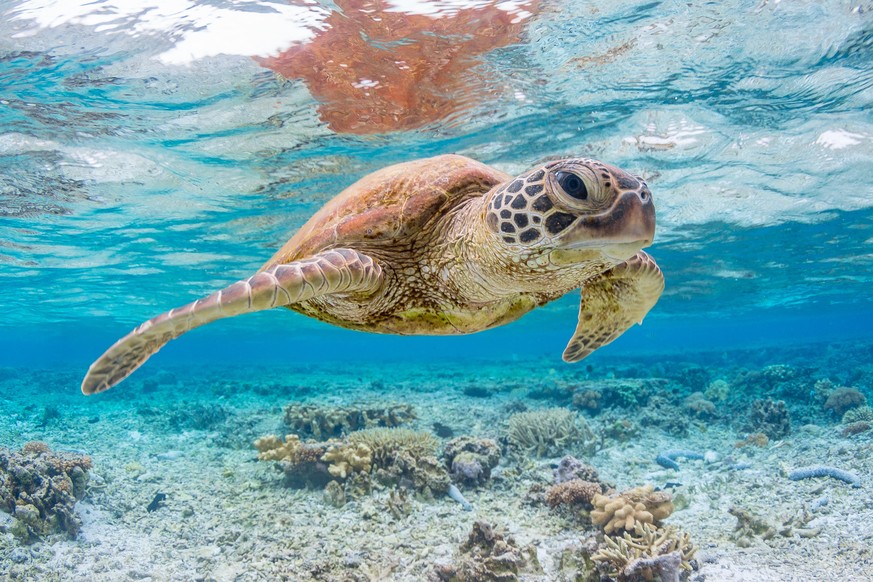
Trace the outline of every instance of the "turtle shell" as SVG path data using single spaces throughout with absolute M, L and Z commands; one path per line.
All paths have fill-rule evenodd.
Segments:
M 288 263 L 333 248 L 351 248 L 365 252 L 401 245 L 431 231 L 432 223 L 465 200 L 479 196 L 512 177 L 474 160 L 458 155 L 443 155 L 390 166 L 368 175 L 347 188 L 327 203 L 304 224 L 300 229 L 261 269 L 267 269 L 277 264 Z

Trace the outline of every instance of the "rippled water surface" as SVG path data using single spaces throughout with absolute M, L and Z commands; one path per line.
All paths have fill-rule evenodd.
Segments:
M 615 1 L 449 0 L 250 2 L 23 0 L 3 3 L 0 30 L 0 271 L 4 337 L 38 337 L 88 327 L 110 336 L 150 316 L 252 273 L 320 205 L 359 177 L 391 163 L 448 152 L 462 153 L 514 174 L 545 158 L 571 154 L 595 157 L 644 175 L 654 191 L 659 231 L 651 251 L 666 272 L 667 291 L 650 317 L 650 333 L 677 329 L 685 323 L 744 318 L 753 323 L 780 317 L 840 322 L 830 332 L 871 316 L 873 159 L 873 4 L 862 1 L 735 1 L 711 3 Z M 302 318 L 287 314 L 223 323 L 223 330 L 329 331 Z M 541 330 L 544 323 L 565 337 L 575 317 L 575 297 L 518 326 Z

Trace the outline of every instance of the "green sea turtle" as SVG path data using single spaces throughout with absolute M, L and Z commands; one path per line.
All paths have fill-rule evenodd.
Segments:
M 542 164 L 515 178 L 461 155 L 445 155 L 386 167 L 361 179 L 326 204 L 255 274 L 220 291 L 146 321 L 113 345 L 90 368 L 81 386 L 85 395 L 103 391 L 123 380 L 167 342 L 192 329 L 221 318 L 282 306 L 342 327 L 379 333 L 444 335 L 473 333 L 507 323 L 579 287 L 582 293 L 577 328 L 563 354 L 564 361 L 575 362 L 618 337 L 635 322 L 640 322 L 660 296 L 665 284 L 659 267 L 642 249 L 652 243 L 655 227 L 655 210 L 647 183 L 617 168 L 590 159 L 566 159 Z

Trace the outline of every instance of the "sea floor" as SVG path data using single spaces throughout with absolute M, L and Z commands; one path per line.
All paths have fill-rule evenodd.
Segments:
M 389 489 L 381 489 L 336 508 L 319 489 L 287 489 L 274 463 L 259 461 L 251 442 L 264 434 L 284 435 L 283 408 L 294 401 L 328 406 L 389 403 L 411 404 L 418 418 L 407 426 L 424 431 L 449 427 L 454 434 L 490 437 L 505 445 L 507 418 L 518 411 L 560 406 L 575 410 L 599 438 L 596 454 L 565 450 L 598 469 L 600 479 L 620 491 L 640 485 L 671 486 L 676 510 L 665 523 L 689 533 L 697 548 L 691 580 L 857 580 L 873 578 L 873 429 L 850 435 L 827 399 L 838 387 L 853 387 L 873 400 L 873 344 L 854 344 L 597 360 L 598 365 L 570 367 L 556 360 L 490 362 L 486 364 L 355 365 L 352 370 L 339 361 L 314 364 L 148 368 L 106 394 L 85 398 L 78 393 L 81 369 L 0 369 L 0 446 L 19 450 L 27 441 L 43 440 L 54 450 L 91 455 L 90 488 L 75 508 L 83 523 L 75 540 L 60 532 L 26 543 L 12 535 L 12 518 L 0 512 L 0 578 L 7 580 L 382 580 L 425 581 L 436 566 L 464 559 L 459 549 L 476 521 L 485 521 L 521 546 L 533 545 L 541 569 L 517 574 L 519 580 L 578 580 L 575 556 L 585 544 L 597 542 L 600 529 L 575 513 L 551 509 L 532 493 L 550 485 L 559 458 L 504 457 L 485 486 L 462 488 L 473 512 L 446 497 L 412 499 L 404 513 L 388 511 Z M 789 480 L 789 469 L 823 464 L 849 471 L 860 479 L 860 489 L 831 477 Z M 655 456 L 674 448 L 704 453 L 703 460 L 678 458 L 679 471 L 657 465 Z M 740 533 L 732 510 L 744 510 L 770 528 Z M 159 491 L 167 498 L 154 512 L 146 509 Z M 753 412 L 768 405 L 769 416 Z

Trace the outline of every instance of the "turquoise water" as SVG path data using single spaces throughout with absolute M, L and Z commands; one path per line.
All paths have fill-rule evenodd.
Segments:
M 100 433 L 101 421 L 76 431 L 91 416 L 124 423 L 162 443 L 161 429 L 121 420 L 129 397 L 140 407 L 175 401 L 173 391 L 144 392 L 147 381 L 170 369 L 193 403 L 215 402 L 214 384 L 229 364 L 240 384 L 273 385 L 284 371 L 308 392 L 221 394 L 235 414 L 282 420 L 277 408 L 296 398 L 333 402 L 361 397 L 342 388 L 395 381 L 397 390 L 376 388 L 367 396 L 412 400 L 437 373 L 456 368 L 458 377 L 442 376 L 448 394 L 460 384 L 483 382 L 516 388 L 624 375 L 680 377 L 675 368 L 705 370 L 707 382 L 782 363 L 807 372 L 809 383 L 825 377 L 873 397 L 870 351 L 873 334 L 873 4 L 864 1 L 736 0 L 718 2 L 416 0 L 321 2 L 4 0 L 0 7 L 0 182 L 0 366 L 8 371 L 0 395 L 11 412 L 0 445 L 15 448 L 32 439 L 93 454 L 96 472 L 125 464 L 105 451 L 125 433 Z M 575 292 L 508 326 L 470 336 L 441 338 L 380 336 L 338 329 L 283 309 L 216 322 L 172 342 L 120 388 L 83 405 L 77 386 L 92 360 L 138 323 L 251 275 L 326 201 L 361 177 L 390 164 L 446 153 L 461 153 L 515 176 L 549 157 L 594 157 L 645 177 L 653 193 L 659 226 L 650 252 L 665 273 L 666 291 L 644 322 L 573 368 L 559 358 L 575 326 L 579 299 Z M 818 425 L 838 439 L 839 419 L 821 411 L 796 413 L 796 424 Z M 730 417 L 748 412 L 739 406 L 718 417 L 727 449 L 745 434 Z M 865 455 L 842 457 L 857 473 L 870 474 L 869 432 L 857 446 Z M 48 405 L 71 411 L 61 426 L 39 420 Z M 439 398 L 419 417 L 453 423 Z M 181 568 L 153 573 L 153 579 L 184 578 L 196 570 Z M 45 571 L 60 579 L 87 579 L 54 563 Z M 120 511 L 107 493 L 94 494 L 85 502 Z M 498 435 L 468 419 L 454 421 L 475 434 Z M 639 485 L 649 477 L 643 474 L 613 478 L 623 486 Z M 692 382 L 677 388 L 677 400 L 706 387 Z M 246 562 L 251 580 L 272 572 Z M 787 397 L 761 389 L 742 398 Z M 691 531 L 704 546 L 712 531 Z M 721 570 L 710 579 L 744 579 Z M 544 403 L 521 394 L 529 408 Z M 474 400 L 486 413 L 499 407 Z

